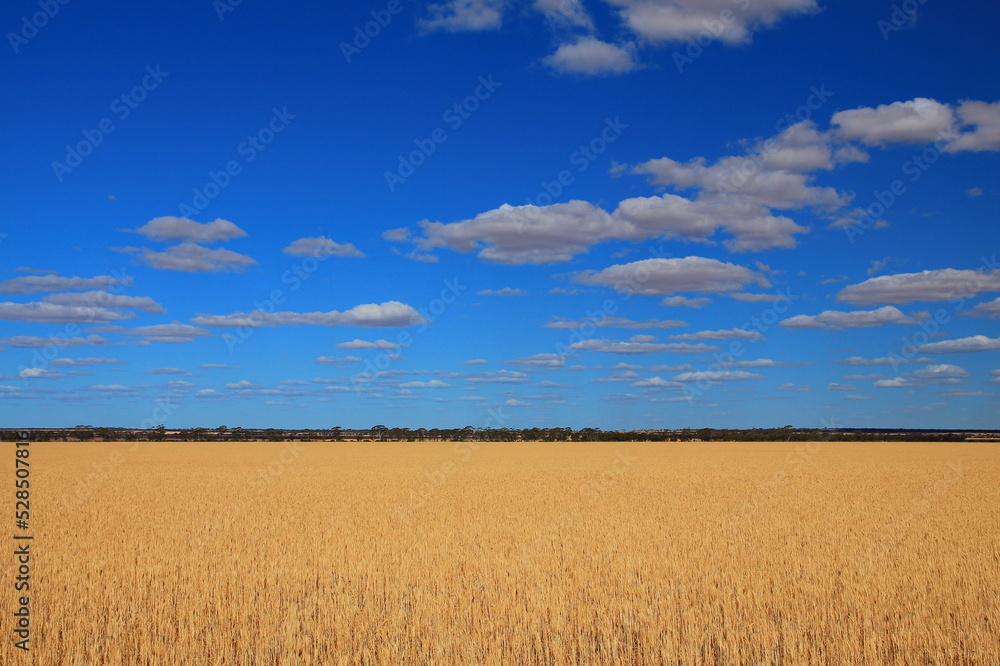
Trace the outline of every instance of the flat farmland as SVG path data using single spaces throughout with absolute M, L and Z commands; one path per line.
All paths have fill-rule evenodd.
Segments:
M 0 558 L 4 636 L 0 664 L 81 664 L 1000 664 L 1000 445 L 988 443 L 118 443 L 32 443 L 32 649 L 29 656 L 12 646 L 14 557 Z M 2 462 L 5 485 L 14 486 L 13 444 Z M 13 534 L 13 491 L 3 508 Z

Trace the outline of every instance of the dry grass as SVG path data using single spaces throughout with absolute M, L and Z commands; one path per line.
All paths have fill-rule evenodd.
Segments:
M 999 664 L 1000 652 L 1000 449 L 997 444 L 827 444 L 788 458 L 802 444 L 482 444 L 480 449 L 448 444 L 305 444 L 298 455 L 277 444 L 130 444 L 32 444 L 35 569 L 33 664 L 754 664 Z M 0 599 L 5 619 L 0 664 L 29 663 L 11 644 L 9 626 L 13 592 L 6 582 Z M 75 495 L 74 484 L 113 459 L 113 470 Z M 427 473 L 446 480 L 422 500 L 418 494 Z M 11 580 L 12 556 L 0 559 L 3 581 Z M 12 455 L 6 455 L 3 478 L 13 480 Z

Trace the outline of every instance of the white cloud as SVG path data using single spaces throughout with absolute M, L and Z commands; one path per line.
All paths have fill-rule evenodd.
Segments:
M 357 339 L 346 342 L 339 343 L 335 346 L 342 349 L 370 349 L 393 350 L 399 349 L 403 346 L 399 344 L 380 339 L 373 342 Z
M 676 388 L 682 385 L 678 382 L 665 380 L 659 376 L 655 376 L 650 378 L 634 382 L 631 386 L 636 387 L 659 388 Z
M 910 379 L 903 377 L 898 377 L 891 379 L 885 379 L 879 380 L 874 383 L 874 387 L 879 388 L 912 388 L 916 386 Z
M 263 388 L 262 386 L 244 379 L 236 382 L 226 384 L 224 388 L 235 390 L 250 390 Z
M 930 143 L 952 128 L 955 121 L 954 113 L 949 106 L 927 98 L 918 98 L 908 101 L 873 107 L 865 107 L 837 112 L 831 117 L 831 124 L 839 127 L 838 134 L 846 140 L 857 140 L 868 145 L 884 145 L 890 143 Z
M 525 367 L 546 368 L 560 368 L 565 366 L 565 356 L 561 354 L 549 353 L 539 353 L 531 356 L 516 358 L 506 362 L 512 365 Z
M 223 219 L 217 219 L 210 223 L 199 223 L 188 218 L 169 216 L 156 218 L 134 230 L 129 230 L 147 237 L 152 240 L 175 242 L 208 243 L 224 241 L 247 236 L 246 232 L 233 223 Z
M 914 371 L 911 376 L 926 380 L 939 380 L 944 379 L 967 378 L 972 375 L 961 367 L 949 364 L 934 364 L 929 365 L 922 369 Z
M 413 381 L 400 384 L 398 388 L 447 388 L 452 386 L 452 385 L 440 380 L 421 381 Z
M 108 308 L 122 308 L 135 309 L 154 314 L 162 314 L 167 311 L 158 303 L 149 297 L 138 297 L 115 294 L 103 291 L 85 291 L 87 292 L 56 293 L 43 297 L 43 302 L 59 305 Z
M 913 350 L 922 353 L 960 353 L 982 351 L 991 351 L 1000 349 L 1000 338 L 989 338 L 983 334 L 964 338 L 930 343 L 914 346 Z
M 834 361 L 834 363 L 855 367 L 880 366 L 894 366 L 899 364 L 914 363 L 928 363 L 931 359 L 925 357 L 913 358 L 909 358 L 900 356 L 882 357 L 872 359 L 868 359 L 858 356 L 853 356 L 846 359 Z
M 888 324 L 916 324 L 928 318 L 927 313 L 919 313 L 913 316 L 907 316 L 898 309 L 892 306 L 884 306 L 875 310 L 846 312 L 827 310 L 816 316 L 804 315 L 798 315 L 779 322 L 782 327 L 791 329 L 822 328 L 833 330 L 880 326 Z
M 591 351 L 607 353 L 632 354 L 667 352 L 674 353 L 701 353 L 718 351 L 718 348 L 703 344 L 675 343 L 659 343 L 644 341 L 625 341 L 601 339 L 590 339 L 573 343 L 567 349 L 573 351 Z
M 67 290 L 106 289 L 118 286 L 131 286 L 133 282 L 132 278 L 104 275 L 87 278 L 75 277 L 66 277 L 53 274 L 33 275 L 17 277 L 0 282 L 0 293 L 17 294 L 30 294 L 44 292 L 53 292 Z
M 488 295 L 510 297 L 525 296 L 527 292 L 519 288 L 512 288 L 508 286 L 498 290 L 488 289 L 477 291 L 477 295 Z
M 969 316 L 981 316 L 991 318 L 995 318 L 1000 316 L 1000 297 L 999 297 L 991 301 L 977 304 L 969 310 L 959 313 Z
M 623 23 L 631 30 L 644 39 L 653 42 L 683 42 L 691 38 L 696 39 L 705 34 L 729 45 L 749 43 L 753 32 L 759 29 L 773 26 L 785 17 L 812 12 L 819 9 L 815 0 L 755 0 L 751 2 L 731 2 L 716 0 L 608 0 L 610 4 L 621 7 L 620 13 Z
M 530 380 L 530 376 L 524 372 L 501 370 L 496 372 L 487 372 L 477 373 L 468 377 L 467 381 L 471 383 L 524 383 Z
M 703 297 L 695 298 L 691 298 L 677 295 L 664 298 L 659 305 L 670 307 L 686 307 L 695 309 L 699 309 L 710 303 L 711 299 Z
M 43 368 L 36 368 L 24 368 L 18 373 L 18 377 L 25 379 L 34 379 L 38 378 L 45 379 L 56 379 L 66 376 L 61 373 Z
M 752 373 L 740 370 L 736 371 L 725 370 L 721 371 L 710 371 L 688 372 L 674 376 L 674 380 L 680 382 L 699 382 L 703 381 L 714 382 L 737 381 L 760 379 L 764 377 L 757 373 Z
M 74 367 L 91 367 L 97 364 L 123 364 L 127 362 L 119 359 L 100 357 L 85 357 L 73 359 L 64 357 L 54 359 L 49 361 L 49 365 L 53 367 L 73 368 Z
M 252 327 L 294 325 L 347 326 L 373 328 L 400 327 L 424 323 L 424 318 L 412 307 L 397 301 L 391 301 L 380 304 L 362 304 L 343 312 L 336 311 L 304 313 L 288 312 L 278 312 L 266 313 L 260 309 L 247 313 L 239 312 L 227 315 L 214 315 L 200 314 L 190 320 L 193 324 L 214 328 Z
M 339 257 L 355 257 L 362 258 L 367 256 L 350 243 L 338 243 L 324 236 L 310 237 L 298 239 L 283 249 L 283 253 L 293 256 L 308 257 L 313 257 L 317 258 L 330 256 Z
M 98 323 L 127 320 L 135 318 L 135 314 L 130 312 L 123 312 L 106 308 L 66 306 L 40 302 L 24 303 L 0 302 L 0 320 L 7 320 L 40 323 Z
M 576 280 L 583 284 L 608 286 L 620 292 L 647 295 L 666 295 L 680 292 L 715 293 L 741 290 L 747 283 L 755 283 L 762 286 L 769 286 L 766 278 L 748 268 L 703 257 L 691 256 L 683 258 L 659 258 L 647 259 L 621 265 L 614 265 L 601 271 L 584 271 L 576 274 Z
M 317 363 L 340 365 L 358 362 L 362 362 L 361 358 L 354 356 L 339 357 L 323 356 L 319 356 L 313 361 Z
M 750 340 L 757 341 L 766 339 L 758 332 L 735 328 L 726 330 L 707 330 L 694 333 L 671 335 L 670 339 L 682 341 L 726 340 Z
M 411 231 L 408 227 L 401 227 L 384 231 L 381 235 L 382 239 L 392 242 L 404 242 L 410 239 Z
M 835 382 L 827 385 L 827 390 L 839 390 L 852 391 L 856 390 L 856 387 L 852 385 L 836 383 Z
M 861 283 L 845 287 L 837 296 L 837 300 L 858 305 L 893 304 L 904 304 L 917 301 L 944 301 L 959 297 L 963 298 L 982 293 L 1000 291 L 1000 270 L 973 270 L 939 269 L 912 273 L 885 275 L 869 279 Z
M 150 369 L 141 374 L 148 375 L 166 374 L 170 375 L 193 376 L 193 374 L 189 371 L 174 367 L 162 367 Z
M 633 49 L 608 43 L 591 36 L 584 36 L 572 43 L 562 43 L 554 53 L 544 58 L 541 62 L 557 72 L 588 75 L 592 76 L 596 75 L 619 74 L 630 72 L 637 67 L 633 57 Z
M 578 329 L 590 326 L 595 328 L 608 327 L 631 329 L 661 329 L 687 326 L 687 323 L 679 320 L 660 320 L 652 319 L 641 321 L 637 321 L 624 318 L 609 316 L 604 316 L 600 318 L 586 318 L 578 320 L 566 320 L 557 318 L 545 324 L 545 328 L 564 329 Z
M 138 258 L 149 266 L 159 270 L 168 270 L 184 272 L 201 272 L 238 271 L 257 262 L 251 258 L 233 251 L 222 249 L 210 249 L 198 244 L 186 242 L 179 245 L 171 246 L 160 252 L 144 248 L 112 248 L 113 250 L 126 253 L 137 253 Z
M 737 292 L 737 293 L 726 294 L 731 298 L 740 302 L 754 303 L 763 302 L 775 302 L 781 299 L 781 297 L 775 294 L 760 294 Z
M 200 364 L 199 368 L 206 369 L 220 369 L 224 370 L 233 369 L 241 369 L 242 366 L 223 364 L 211 363 Z
M 733 368 L 781 368 L 800 367 L 804 365 L 811 365 L 811 363 L 796 363 L 780 362 L 769 359 L 755 359 L 753 360 L 737 361 L 728 363 L 726 367 Z
M 465 31 L 482 31 L 498 29 L 502 25 L 503 0 L 450 0 L 446 2 L 428 5 L 428 16 L 419 20 L 418 24 L 422 31 L 427 32 L 440 31 L 456 32 Z
M 463 362 L 462 365 L 472 366 L 475 365 L 484 365 L 489 363 L 485 359 L 471 359 Z
M 104 330 L 111 332 L 144 337 L 146 341 L 172 344 L 177 343 L 189 343 L 198 338 L 210 335 L 210 333 L 201 328 L 175 321 L 169 324 L 162 324 L 132 328 L 110 327 Z
M 45 337 L 31 336 L 16 336 L 4 338 L 0 338 L 0 344 L 22 348 L 43 348 L 47 347 L 64 348 L 88 345 L 93 346 L 102 346 L 107 344 L 106 340 L 100 336 L 92 334 L 85 337 L 75 336 L 66 337 L 62 336 Z
M 527 406 L 528 404 L 527 402 L 520 400 L 511 398 L 504 401 L 504 405 L 513 407 L 520 406 Z
M 424 252 L 439 248 L 447 248 L 464 253 L 478 250 L 478 256 L 487 261 L 508 264 L 542 264 L 566 262 L 598 242 L 630 236 L 629 226 L 615 220 L 605 211 L 585 201 L 571 201 L 542 207 L 530 205 L 516 206 L 505 204 L 496 209 L 482 213 L 471 219 L 448 224 L 425 221 L 420 223 L 424 236 L 415 239 L 419 251 Z
M 957 113 L 963 126 L 975 127 L 972 131 L 964 132 L 948 146 L 948 151 L 955 152 L 964 150 L 973 151 L 995 151 L 1000 150 L 1000 102 L 988 103 L 980 101 L 967 101 L 958 106 Z

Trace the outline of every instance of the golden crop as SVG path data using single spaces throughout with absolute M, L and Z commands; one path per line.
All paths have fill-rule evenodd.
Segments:
M 504 664 L 1000 664 L 1000 449 L 989 443 L 932 444 L 784 443 L 337 443 L 33 444 L 33 648 L 30 657 L 15 649 L 10 635 L 13 557 L 1 557 L 3 634 L 0 663 L 49 665 L 142 664 Z M 13 455 L 4 455 L 2 484 L 13 482 Z M 13 493 L 4 493 L 2 512 L 13 514 Z

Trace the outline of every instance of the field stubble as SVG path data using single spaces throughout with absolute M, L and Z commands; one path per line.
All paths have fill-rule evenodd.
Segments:
M 32 444 L 35 575 L 32 663 L 45 665 L 148 664 L 998 664 L 1000 654 L 1000 447 L 987 443 L 929 444 L 825 443 L 802 455 L 802 443 L 490 443 L 456 450 L 451 443 L 309 443 L 279 466 L 284 443 L 230 443 Z M 69 490 L 113 452 L 129 450 L 123 463 L 76 501 Z M 29 663 L 10 640 L 11 615 L 5 611 L 0 663 Z M 3 585 L 2 608 L 14 608 L 13 586 Z M 0 561 L 4 581 L 12 580 L 12 557 Z M 426 482 L 431 491 L 416 507 L 412 499 Z M 448 476 L 433 474 L 452 461 Z

